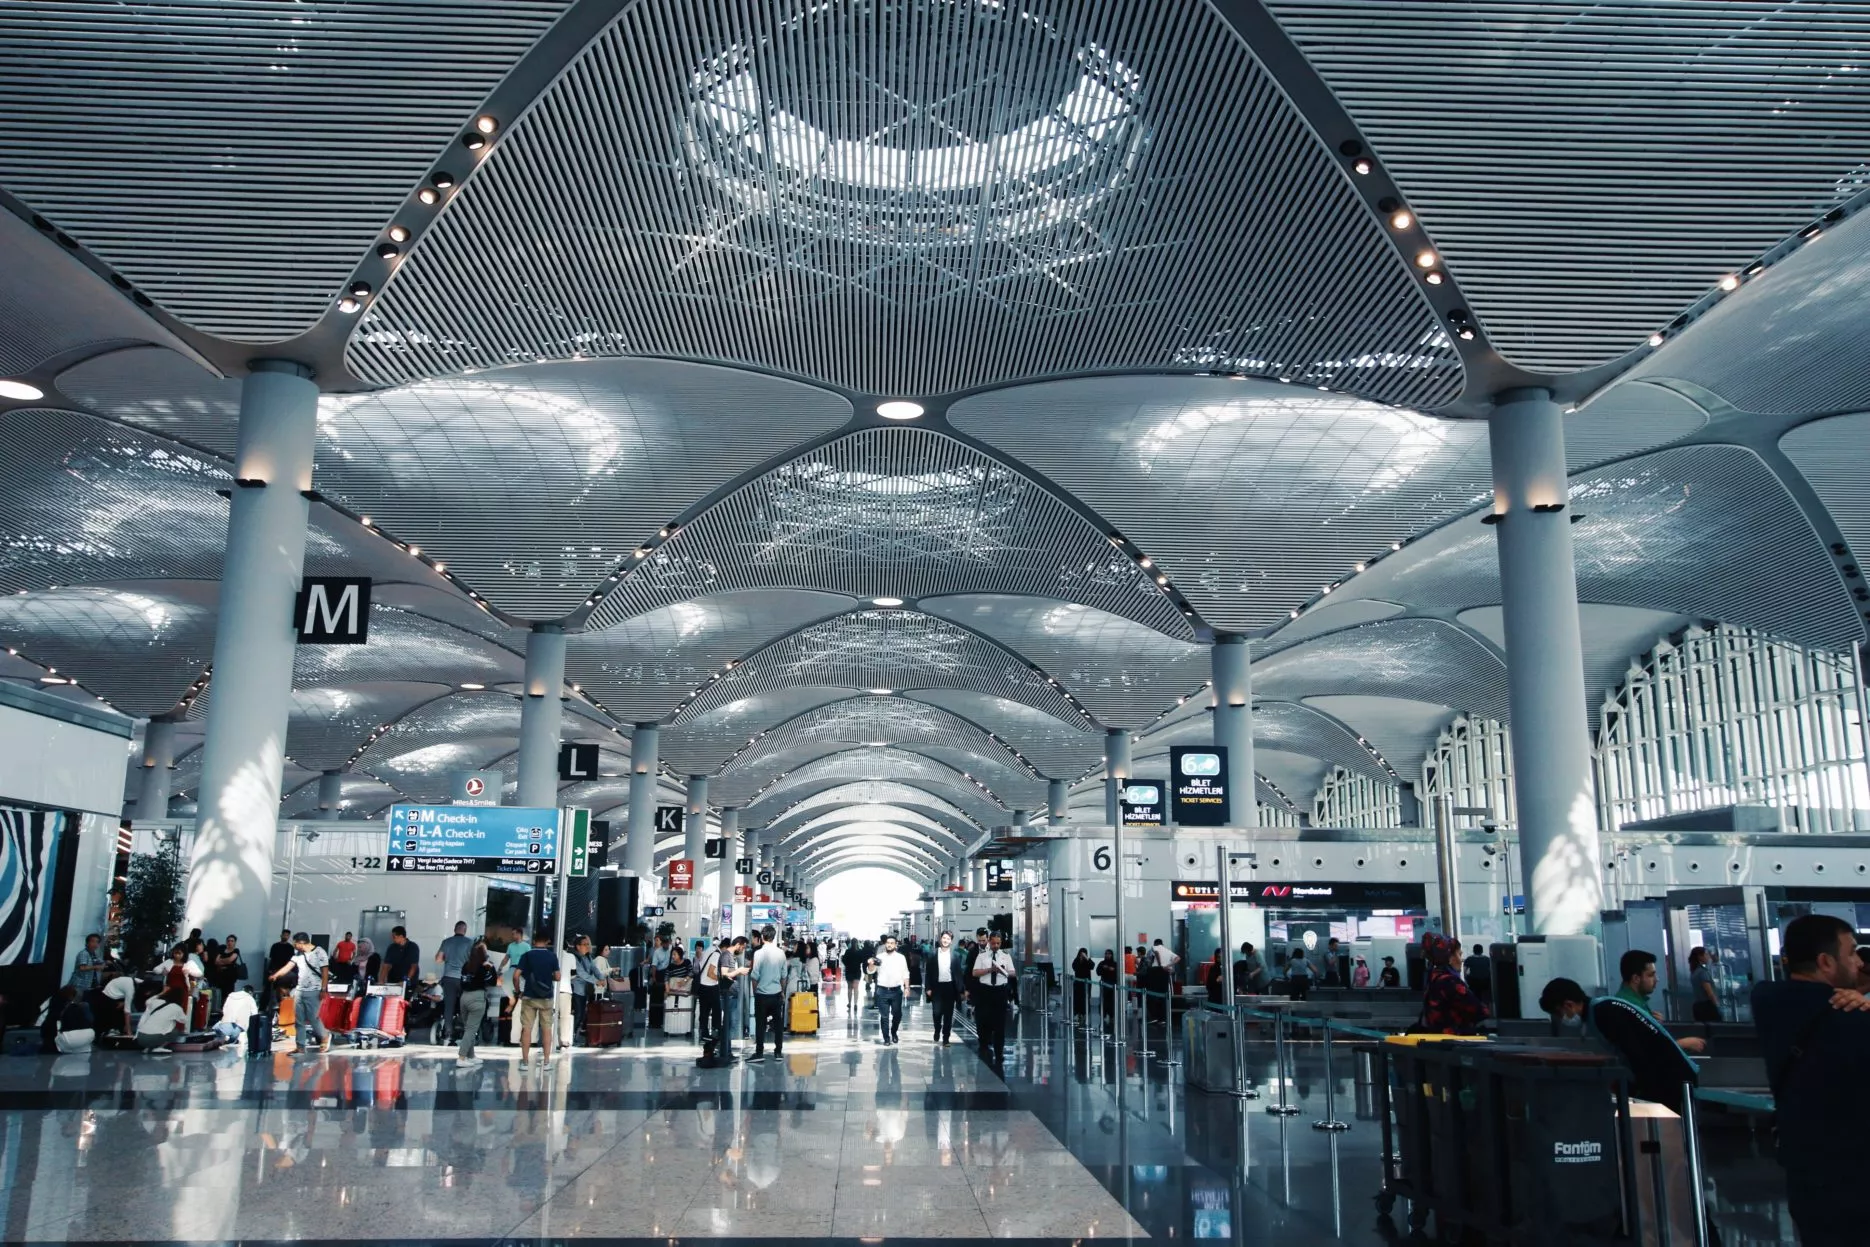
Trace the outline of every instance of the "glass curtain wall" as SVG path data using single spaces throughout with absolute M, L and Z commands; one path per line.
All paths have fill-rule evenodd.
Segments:
M 1421 791 L 1429 804 L 1448 796 L 1454 808 L 1490 809 L 1495 821 L 1508 827 L 1517 825 L 1512 776 L 1510 732 L 1506 724 L 1497 720 L 1463 715 L 1456 718 L 1440 735 L 1434 749 L 1424 761 Z M 1455 827 L 1479 827 L 1484 820 L 1480 815 L 1455 815 Z M 1430 815 L 1424 810 L 1425 822 Z
M 1733 804 L 1760 804 L 1781 809 L 1787 830 L 1820 831 L 1870 830 L 1870 780 L 1865 757 L 1865 695 L 1857 657 L 1796 646 L 1747 629 L 1717 625 L 1687 628 L 1678 641 L 1661 641 L 1604 704 L 1598 734 L 1596 763 L 1601 825 L 1610 830 L 1633 821 Z
M 1402 806 L 1400 786 L 1335 766 L 1322 783 L 1315 797 L 1312 821 L 1314 826 L 1341 828 L 1391 828 L 1402 826 Z

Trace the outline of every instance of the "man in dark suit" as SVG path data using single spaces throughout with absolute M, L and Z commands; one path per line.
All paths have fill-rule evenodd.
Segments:
M 969 960 L 965 953 L 955 948 L 952 933 L 944 931 L 940 935 L 937 948 L 928 957 L 924 973 L 925 988 L 933 1008 L 934 1036 L 936 1042 L 945 1045 L 950 1043 L 954 1012 L 959 998 L 967 989 L 967 968 Z

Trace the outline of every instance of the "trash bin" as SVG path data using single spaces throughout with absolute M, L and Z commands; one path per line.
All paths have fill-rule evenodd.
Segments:
M 1187 1056 L 1186 1077 L 1190 1086 L 1209 1091 L 1232 1091 L 1236 1089 L 1234 1027 L 1236 1021 L 1225 1012 L 1200 1009 L 1190 1011 L 1183 1015 Z

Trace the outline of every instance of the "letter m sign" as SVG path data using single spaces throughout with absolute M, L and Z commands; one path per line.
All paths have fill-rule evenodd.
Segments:
M 303 579 L 295 607 L 297 638 L 300 644 L 361 645 L 367 642 L 371 582 L 368 578 L 319 577 Z

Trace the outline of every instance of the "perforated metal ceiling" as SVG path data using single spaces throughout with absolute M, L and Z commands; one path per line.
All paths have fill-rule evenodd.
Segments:
M 1270 626 L 1357 566 L 1389 555 L 1391 545 L 1462 512 L 1490 495 L 1491 477 L 1485 424 L 1440 420 L 1405 410 L 1270 382 L 1205 378 L 1116 377 L 1053 382 L 988 393 L 958 402 L 948 413 L 955 427 L 1033 466 L 1092 506 L 1162 570 L 1211 626 L 1244 632 Z M 1615 411 L 1600 419 L 1589 407 L 1567 420 L 1567 449 L 1573 465 L 1619 457 L 1698 430 L 1704 417 L 1689 405 L 1651 411 L 1640 421 Z
M 1806 478 L 1858 559 L 1870 558 L 1870 483 L 1863 466 L 1865 448 L 1870 446 L 1870 414 L 1860 413 L 1812 422 L 1796 428 L 1781 438 L 1779 447 Z
M 452 159 L 449 149 L 487 92 L 565 7 L 566 0 L 512 0 L 495 8 L 468 0 L 294 0 L 152 0 L 131 4 L 75 0 L 23 0 L 0 7 L 0 122 L 9 137 L 0 154 L 0 183 L 103 257 L 178 316 L 209 332 L 249 342 L 288 338 L 320 318 L 363 253 L 435 161 Z
M 1850 595 L 1823 544 L 1777 478 L 1752 451 L 1733 445 L 1694 445 L 1650 454 L 1572 478 L 1570 508 L 1582 518 L 1573 528 L 1579 600 L 1664 610 L 1750 626 L 1806 644 L 1834 647 L 1849 644 L 1863 633 Z M 1446 609 L 1498 603 L 1500 595 L 1493 536 L 1476 518 L 1463 517 L 1347 583 L 1342 593 Z
M 126 298 L 89 273 L 79 261 L 64 252 L 52 239 L 11 214 L 0 211 L 0 254 L 7 258 L 6 278 L 0 285 L 0 375 L 23 374 L 58 356 L 124 341 L 176 342 L 169 333 Z
M 1731 272 L 1865 187 L 1870 176 L 1870 14 L 1860 6 L 1756 0 L 1468 0 L 1460 5 L 1367 3 L 1360 0 L 1267 0 L 1269 7 L 1352 115 L 1405 193 L 1502 354 L 1529 369 L 1565 374 L 1629 352 Z
M 911 699 L 933 704 L 987 728 L 1015 745 L 1040 773 L 1052 779 L 1075 776 L 1102 757 L 1103 733 L 1093 728 L 1071 726 L 1037 709 L 996 696 L 963 690 L 925 689 L 910 693 Z
M 745 697 L 789 687 L 841 687 L 859 691 L 881 688 L 897 692 L 934 688 L 959 688 L 1025 703 L 1064 723 L 1083 723 L 1083 716 L 1047 677 L 1014 654 L 976 634 L 919 611 L 871 609 L 851 613 L 805 628 L 758 651 L 711 681 L 677 717 L 679 723 Z
M 757 828 L 797 801 L 853 782 L 894 783 L 938 797 L 962 810 L 977 823 L 985 827 L 1003 821 L 1008 808 L 963 779 L 951 768 L 921 755 L 897 749 L 866 749 L 850 750 L 801 765 L 750 800 L 735 795 L 721 796 L 725 788 L 710 786 L 715 799 L 725 804 L 745 804 L 744 826 Z
M 1112 548 L 1103 534 L 1028 477 L 946 436 L 917 429 L 889 428 L 855 432 L 774 469 L 713 506 L 633 566 L 592 615 L 597 627 L 680 600 L 731 589 L 778 587 L 817 589 L 860 597 L 887 595 L 908 599 L 963 592 L 1023 593 L 1083 602 L 1148 624 L 1171 635 L 1189 635 L 1186 619 L 1139 566 Z
M 215 586 L 191 582 L 148 582 L 104 588 L 79 586 L 0 597 L 0 644 L 80 684 L 128 715 L 145 716 L 170 712 L 212 660 Z
M 1461 368 L 1413 278 L 1346 182 L 1337 161 L 1207 4 L 863 0 L 840 6 L 643 0 L 593 43 L 495 147 L 367 314 L 348 356 L 357 374 L 384 383 L 521 359 L 645 353 L 736 362 L 874 394 L 936 394 L 1005 380 L 1103 368 L 1189 368 L 1287 374 L 1394 401 L 1433 404 L 1459 392 Z
M 1423 700 L 1442 699 L 1457 707 L 1496 718 L 1507 718 L 1506 670 L 1504 662 L 1491 648 L 1457 625 L 1429 619 L 1393 619 L 1332 634 L 1283 650 L 1257 665 L 1253 673 L 1255 698 L 1297 700 L 1311 695 L 1365 693 Z
M 1208 647 L 1159 635 L 1129 620 L 1080 604 L 994 594 L 968 594 L 921 601 L 921 609 L 987 635 L 1014 651 L 1029 658 L 1057 678 L 1102 725 L 1118 727 L 1142 727 L 1177 696 L 1199 690 L 1210 675 Z

